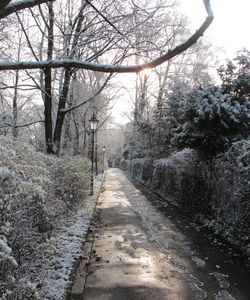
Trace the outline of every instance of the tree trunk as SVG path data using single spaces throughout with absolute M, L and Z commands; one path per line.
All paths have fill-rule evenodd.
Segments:
M 72 112 L 71 111 L 67 113 L 64 125 L 64 136 L 62 148 L 65 152 L 69 151 L 70 143 L 70 129 Z M 69 99 L 68 107 L 73 106 L 74 102 L 74 90 L 75 86 L 74 83 L 76 79 L 75 75 L 71 84 Z
M 46 147 L 47 153 L 51 154 L 55 153 L 53 152 L 52 135 L 52 114 L 51 116 L 52 104 L 51 85 L 51 70 L 52 69 L 48 68 L 44 71 L 45 79 L 45 95 L 44 99 L 45 101 L 44 106 L 45 108 L 44 112 L 45 120 L 45 135 Z
M 18 107 L 17 103 L 18 99 L 18 92 L 19 74 L 19 70 L 16 70 L 15 75 L 14 93 L 12 110 L 13 116 L 13 132 L 12 130 L 13 138 L 16 139 L 17 139 L 18 135 L 18 129 L 16 126 L 18 122 Z M 17 56 L 17 60 L 20 61 L 21 47 L 22 38 L 22 34 L 20 34 L 19 39 Z M 9 2 L 8 0 L 7 2 Z
M 58 108 L 56 122 L 54 133 L 53 148 L 54 153 L 59 154 L 60 150 L 61 139 L 63 124 L 65 116 L 65 112 L 61 111 L 65 108 L 68 94 L 70 83 L 71 73 L 71 69 L 66 67 L 64 77 L 64 82 L 61 94 L 60 93 Z
M 17 125 L 18 111 L 17 106 L 18 90 L 19 72 L 18 70 L 16 71 L 15 82 L 14 92 L 13 103 L 12 109 L 13 113 L 13 132 L 12 130 L 13 138 L 16 139 L 17 139 L 18 135 L 18 130 L 16 126 Z
M 75 115 L 75 111 L 73 111 L 73 120 L 75 128 L 75 134 L 73 140 L 73 155 L 78 155 L 79 153 L 79 138 L 80 140 L 79 130 L 78 126 L 79 126 Z
M 52 154 L 54 154 L 52 140 L 53 142 L 53 132 L 52 127 L 53 129 L 52 116 L 52 72 L 50 67 L 48 67 L 44 69 L 45 81 L 45 90 L 44 103 L 45 111 L 44 109 L 45 121 L 45 135 L 46 147 L 47 153 Z M 47 60 L 51 60 L 53 55 L 53 37 L 54 15 L 53 6 L 52 2 L 48 2 L 49 16 L 48 36 L 48 40 Z
M 70 123 L 71 113 L 73 112 L 69 112 L 66 117 L 65 121 L 64 130 L 64 135 L 63 144 L 62 148 L 64 153 L 68 152 L 69 150 L 70 142 L 69 144 L 70 136 Z

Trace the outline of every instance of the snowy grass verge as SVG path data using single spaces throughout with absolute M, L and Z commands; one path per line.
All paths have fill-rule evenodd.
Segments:
M 58 229 L 53 238 L 44 243 L 41 247 L 45 249 L 45 255 L 42 260 L 44 271 L 46 274 L 42 287 L 39 292 L 41 299 L 48 300 L 66 299 L 73 282 L 71 280 L 73 275 L 75 265 L 80 258 L 83 245 L 86 240 L 88 230 L 94 211 L 96 202 L 101 185 L 101 177 L 94 181 L 96 182 L 94 187 L 95 193 L 93 197 L 88 196 L 83 203 L 85 204 L 78 207 L 77 212 L 62 221 L 60 229 Z

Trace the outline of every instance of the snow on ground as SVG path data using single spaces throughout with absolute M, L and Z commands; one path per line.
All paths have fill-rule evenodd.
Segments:
M 206 292 L 202 289 L 203 285 L 203 283 L 198 279 L 192 275 L 190 274 L 187 279 L 187 281 L 190 287 L 194 293 L 196 297 L 197 300 L 202 300 L 207 298 L 207 296 Z
M 94 196 L 89 196 L 84 199 L 82 204 L 75 213 L 60 222 L 61 226 L 58 229 L 54 236 L 41 246 L 45 250 L 45 254 L 42 260 L 45 277 L 42 287 L 39 293 L 42 299 L 47 300 L 62 300 L 70 287 L 71 286 L 70 277 L 75 261 L 80 257 L 83 244 L 85 241 L 89 225 L 94 211 L 97 194 L 101 185 L 101 178 L 95 181 L 95 188 L 96 192 Z
M 237 300 L 233 297 L 232 296 L 232 295 L 228 293 L 229 292 L 222 290 L 224 291 L 220 291 L 215 297 L 215 300 Z
M 198 257 L 196 256 L 191 256 L 193 262 L 195 262 L 197 267 L 199 268 L 203 268 L 205 265 L 205 261 L 204 261 Z
M 226 278 L 229 277 L 229 276 L 222 273 L 214 272 L 209 274 L 210 275 L 211 275 L 215 277 L 219 285 L 222 289 L 226 289 L 230 287 L 230 284 Z

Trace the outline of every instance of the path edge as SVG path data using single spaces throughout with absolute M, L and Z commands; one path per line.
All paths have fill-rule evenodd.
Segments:
M 93 197 L 95 202 L 95 204 L 92 216 L 91 216 L 87 232 L 86 233 L 83 237 L 84 240 L 81 247 L 81 253 L 77 259 L 75 261 L 72 267 L 72 270 L 69 279 L 70 284 L 66 293 L 65 300 L 78 300 L 82 299 L 82 295 L 84 290 L 86 278 L 87 276 L 87 268 L 86 266 L 86 271 L 84 275 L 86 277 L 79 276 L 79 270 L 80 266 L 87 264 L 87 262 L 83 260 L 86 246 L 88 246 L 93 234 L 90 229 L 91 224 L 94 222 L 97 211 L 97 208 L 98 200 L 102 191 L 105 180 L 105 172 L 102 177 L 101 182 L 96 192 Z M 75 288 L 80 285 L 79 284 L 78 280 L 82 280 L 82 289 Z

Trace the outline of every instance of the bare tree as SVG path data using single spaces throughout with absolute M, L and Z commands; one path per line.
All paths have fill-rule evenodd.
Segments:
M 42 69 L 46 67 L 53 68 L 59 68 L 63 67 L 68 68 L 80 68 L 93 71 L 110 73 L 111 72 L 120 73 L 139 72 L 147 68 L 154 68 L 160 65 L 178 55 L 186 50 L 196 43 L 200 37 L 202 37 L 204 33 L 211 24 L 213 20 L 213 13 L 210 4 L 210 0 L 204 0 L 204 4 L 207 12 L 207 17 L 203 24 L 201 25 L 199 29 L 184 42 L 165 53 L 154 59 L 149 62 L 139 65 L 121 66 L 123 65 L 111 65 L 91 63 L 87 61 L 83 61 L 69 58 L 60 60 L 57 59 L 44 61 L 34 62 L 30 61 L 26 62 L 2 62 L 0 66 L 0 70 L 32 69 Z M 30 2 L 36 2 L 35 0 Z
M 167 50 L 168 43 L 168 39 L 162 42 L 156 41 L 154 47 L 149 49 L 148 62 L 134 65 L 128 65 L 129 57 L 134 54 L 133 47 L 140 47 L 142 53 L 147 43 L 147 39 L 140 41 L 140 45 L 138 45 L 138 40 L 132 41 L 127 37 L 130 32 L 141 29 L 140 25 L 154 15 L 158 11 L 155 9 L 145 15 L 132 29 L 128 28 L 122 31 L 119 27 L 119 21 L 122 22 L 122 14 L 118 14 L 114 6 L 101 2 L 97 7 L 89 1 L 82 0 L 79 9 L 75 9 L 73 2 L 69 1 L 67 5 L 70 6 L 67 21 L 60 22 L 61 16 L 58 12 L 61 5 L 57 6 L 55 10 L 51 1 L 32 1 L 24 0 L 21 7 L 9 1 L 5 1 L 5 5 L 0 9 L 0 19 L 12 13 L 28 7 L 32 7 L 43 2 L 48 2 L 47 9 L 39 6 L 40 17 L 36 14 L 32 13 L 38 29 L 42 34 L 42 40 L 47 39 L 46 60 L 42 60 L 42 55 L 37 55 L 28 36 L 27 41 L 30 47 L 31 52 L 37 61 L 29 61 L 23 60 L 19 62 L 7 61 L 0 62 L 0 71 L 25 69 L 26 70 L 39 69 L 44 71 L 40 73 L 44 79 L 44 87 L 40 86 L 43 90 L 44 94 L 46 147 L 48 153 L 59 153 L 61 141 L 62 131 L 65 115 L 78 106 L 69 107 L 71 104 L 69 94 L 70 84 L 72 76 L 77 69 L 89 70 L 98 72 L 109 73 L 126 73 L 131 72 L 136 73 L 148 68 L 154 68 L 170 60 L 179 55 L 196 43 L 213 21 L 213 14 L 211 9 L 209 0 L 204 0 L 204 4 L 207 12 L 207 18 L 197 31 L 184 41 L 180 41 L 179 45 L 172 45 L 171 49 Z M 100 62 L 106 61 L 108 57 L 107 53 L 112 53 L 117 52 L 110 63 L 106 64 Z M 56 120 L 53 120 L 52 111 L 54 102 L 57 106 Z M 46 27 L 45 32 L 41 24 L 41 18 Z M 61 68 L 59 78 L 57 70 L 51 71 L 57 68 Z M 55 100 L 55 89 L 57 89 L 57 100 Z M 123 61 L 127 62 L 127 65 L 119 63 Z M 164 42 L 167 47 L 161 47 Z M 38 49 L 42 53 L 45 49 Z M 111 11 L 111 15 L 106 13 Z

